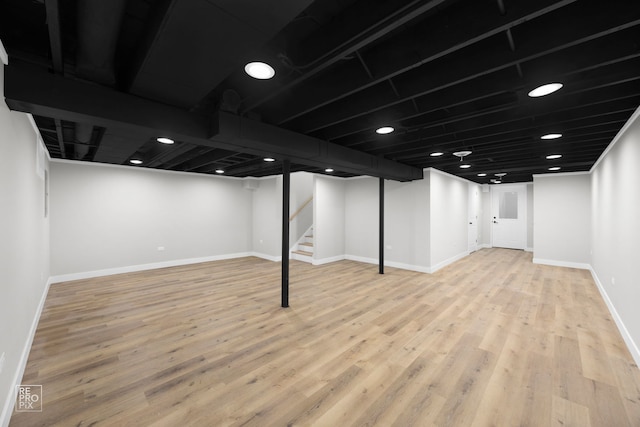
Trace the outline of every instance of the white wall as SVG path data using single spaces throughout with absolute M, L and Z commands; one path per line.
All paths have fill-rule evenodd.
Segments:
M 222 256 L 227 257 L 231 254 L 245 255 L 251 251 L 252 192 L 244 189 L 241 180 L 237 179 L 151 170 L 151 169 L 56 161 L 51 163 L 51 273 L 67 281 L 69 274 L 83 274 L 143 265 Z
M 640 180 L 640 110 L 639 108 L 592 170 L 591 181 L 592 193 L 590 209 L 592 213 L 591 232 L 591 247 L 593 252 L 591 260 L 592 272 L 636 361 L 640 366 L 640 311 L 637 306 L 640 301 L 640 194 L 638 187 Z
M 0 358 L 5 357 L 0 378 L 0 426 L 7 425 L 13 409 L 15 384 L 20 381 L 37 321 L 46 293 L 49 275 L 49 219 L 44 216 L 44 192 L 45 182 L 36 168 L 37 151 L 40 146 L 41 172 L 49 167 L 46 153 L 26 114 L 9 111 L 4 102 L 4 65 L 0 63 L 0 147 Z M 0 42 L 0 51 L 4 50 Z
M 527 237 L 525 250 L 529 251 L 533 251 L 534 245 L 534 226 L 533 226 L 535 214 L 534 211 L 534 187 L 533 183 L 526 183 L 527 205 Z
M 345 258 L 345 182 L 341 179 L 318 176 L 315 179 L 314 202 L 314 263 L 323 263 L 337 260 Z
M 374 263 L 378 263 L 379 249 L 379 180 L 371 177 L 358 178 L 345 180 L 345 252 L 348 258 Z
M 430 176 L 430 237 L 431 243 L 430 266 L 433 271 L 447 264 L 468 254 L 468 181 L 456 177 L 430 168 L 428 172 Z
M 429 271 L 431 247 L 429 232 L 429 179 L 408 182 L 385 181 L 385 262 L 392 266 L 414 269 L 420 271 Z
M 273 260 L 280 260 L 282 254 L 281 250 L 282 238 L 282 176 L 278 176 L 259 180 L 259 188 L 253 192 L 253 200 L 251 216 L 252 232 L 252 250 L 259 256 Z
M 580 268 L 588 268 L 590 259 L 591 188 L 589 175 L 584 173 L 575 174 L 556 174 L 534 175 L 534 215 L 535 219 L 534 236 L 534 262 Z

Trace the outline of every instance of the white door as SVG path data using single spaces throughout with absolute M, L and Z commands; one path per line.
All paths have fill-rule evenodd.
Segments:
M 468 241 L 468 250 L 470 253 L 477 250 L 478 232 L 478 226 L 479 204 L 480 199 L 478 186 L 474 184 L 469 184 L 468 191 Z
M 526 245 L 526 185 L 496 185 L 492 186 L 492 213 L 491 217 L 492 233 L 492 246 L 499 247 L 517 249 L 524 249 Z

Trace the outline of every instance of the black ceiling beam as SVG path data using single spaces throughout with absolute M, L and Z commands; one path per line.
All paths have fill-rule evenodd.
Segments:
M 506 47 L 494 44 L 483 45 L 477 50 L 450 56 L 430 66 L 428 70 L 417 70 L 407 73 L 394 81 L 400 92 L 406 94 L 404 98 L 398 99 L 392 94 L 384 95 L 375 91 L 371 93 L 364 91 L 319 110 L 322 114 L 315 114 L 288 124 L 294 129 L 308 134 L 356 118 L 375 113 L 389 106 L 396 105 L 414 98 L 436 93 L 441 90 L 475 80 L 509 68 L 515 64 L 547 57 L 544 61 L 540 60 L 541 69 L 546 67 L 546 72 L 556 76 L 587 67 L 595 62 L 602 63 L 632 54 L 637 54 L 637 27 L 640 23 L 640 18 L 614 27 L 592 26 L 582 23 L 580 38 L 576 39 L 574 33 L 568 34 L 560 30 L 549 29 L 546 34 L 513 53 Z M 540 84 L 541 77 L 530 75 L 530 84 Z M 553 71 L 549 66 L 549 57 L 555 58 Z M 617 33 L 627 31 L 618 37 Z M 475 92 L 470 92 L 471 98 Z
M 45 0 L 45 6 L 47 18 L 47 23 L 53 70 L 56 74 L 64 74 L 64 65 L 62 45 L 61 26 L 59 8 L 59 0 Z
M 14 110 L 75 122 L 89 123 L 107 128 L 109 133 L 120 135 L 135 134 L 135 139 L 127 151 L 129 157 L 147 141 L 160 135 L 169 136 L 177 140 L 194 144 L 260 155 L 280 156 L 304 164 L 320 167 L 334 167 L 351 173 L 367 175 L 401 181 L 422 179 L 422 170 L 351 149 L 244 118 L 221 112 L 213 120 L 176 108 L 143 99 L 107 88 L 50 74 L 42 70 L 22 64 L 13 63 L 5 68 L 5 94 L 7 105 Z M 113 158 L 99 160 L 97 152 L 95 160 L 116 163 Z
M 422 170 L 410 167 L 381 157 L 344 147 L 315 138 L 293 132 L 260 122 L 223 112 L 219 112 L 211 130 L 211 139 L 215 141 L 222 141 L 235 144 L 242 151 L 249 149 L 257 150 L 275 157 L 286 158 L 299 163 L 320 167 L 330 167 L 348 172 L 401 181 L 409 181 L 423 178 Z
M 509 14 L 500 16 L 487 8 L 484 2 L 465 2 L 463 11 L 446 19 L 437 19 L 425 26 L 429 29 L 424 36 L 419 39 L 412 34 L 404 34 L 390 40 L 389 44 L 393 43 L 393 47 L 381 46 L 379 55 L 374 55 L 371 51 L 368 55 L 376 63 L 374 67 L 367 61 L 374 74 L 374 79 L 355 79 L 355 74 L 350 78 L 328 84 L 314 82 L 316 88 L 320 85 L 320 91 L 313 87 L 296 87 L 296 97 L 279 101 L 280 108 L 275 105 L 275 111 L 270 118 L 274 123 L 283 124 L 317 109 L 366 89 L 418 67 L 458 51 L 480 41 L 491 37 L 521 23 L 570 4 L 577 0 L 546 0 L 533 2 L 520 0 L 510 5 Z M 408 46 L 416 46 L 413 54 L 393 55 L 393 61 L 388 58 L 393 51 L 406 52 Z M 260 103 L 248 105 L 248 110 L 257 107 Z M 341 64 L 343 69 L 349 66 Z M 295 83 L 301 83 L 300 78 Z
M 359 33 L 355 35 L 347 42 L 342 44 L 323 57 L 320 61 L 314 61 L 314 65 L 305 69 L 304 74 L 285 84 L 265 97 L 258 100 L 251 101 L 244 107 L 243 112 L 250 111 L 307 80 L 347 57 L 354 54 L 360 49 L 379 39 L 419 16 L 435 9 L 450 0 L 425 0 L 413 1 L 407 6 L 394 10 L 388 10 L 389 6 L 384 4 L 389 2 L 377 2 L 372 4 L 369 0 L 360 0 L 367 5 L 354 7 L 353 9 L 357 15 L 349 22 L 356 23 L 363 22 L 364 26 Z M 313 43 L 306 42 L 304 46 L 309 51 L 308 46 Z M 367 8 L 367 13 L 362 14 L 362 7 Z M 327 36 L 323 36 L 318 38 L 321 42 Z M 348 29 L 354 24 L 344 27 Z M 327 35 L 331 36 L 331 30 Z

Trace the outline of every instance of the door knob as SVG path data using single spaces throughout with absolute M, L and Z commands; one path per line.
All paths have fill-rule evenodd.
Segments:
M 494 221 L 492 222 L 497 224 L 498 222 L 494 220 Z

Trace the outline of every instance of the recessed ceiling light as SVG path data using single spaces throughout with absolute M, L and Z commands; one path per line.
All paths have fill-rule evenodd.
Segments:
M 547 169 L 551 171 L 556 171 L 561 169 L 561 167 L 551 167 Z
M 534 97 L 541 97 L 555 92 L 563 87 L 563 83 L 550 83 L 538 87 L 529 92 L 527 96 Z
M 137 165 L 142 164 L 143 162 L 142 160 L 136 159 L 131 159 L 129 162 L 132 164 Z
M 496 173 L 493 175 L 500 177 L 502 177 L 506 175 L 508 173 Z
M 480 173 L 478 174 L 477 175 L 477 176 L 482 177 L 486 176 L 488 174 L 484 173 Z
M 174 144 L 174 140 L 170 138 L 164 137 L 160 137 L 156 138 L 157 142 L 165 144 Z
M 562 137 L 562 134 L 558 133 L 549 133 L 551 134 L 547 134 L 540 137 L 540 139 L 547 140 L 557 139 Z
M 493 182 L 496 184 L 499 184 L 503 181 L 499 180 L 494 180 Z
M 265 162 L 273 162 L 276 160 L 273 158 L 268 157 L 263 159 Z
M 468 164 L 462 164 L 464 165 L 460 165 L 460 168 L 467 169 L 465 168 L 469 168 L 472 166 Z
M 562 157 L 562 155 L 560 154 L 554 154 L 546 156 L 546 159 L 557 159 Z
M 265 63 L 261 62 L 251 62 L 245 65 L 245 72 L 250 76 L 257 79 L 264 80 L 271 79 L 275 74 L 275 70 L 269 65 Z
M 225 171 L 221 169 L 217 169 L 216 168 L 215 173 L 220 174 L 224 174 L 225 172 Z
M 431 158 L 432 157 L 436 157 L 441 156 L 445 153 L 441 152 L 432 152 L 434 153 L 430 153 Z
M 394 132 L 395 129 L 393 127 L 389 126 L 384 126 L 377 129 L 376 128 L 376 133 L 384 135 L 384 134 L 388 134 Z
M 335 169 L 330 168 L 326 168 L 325 171 L 326 172 L 330 173 L 335 171 L 333 170 Z

